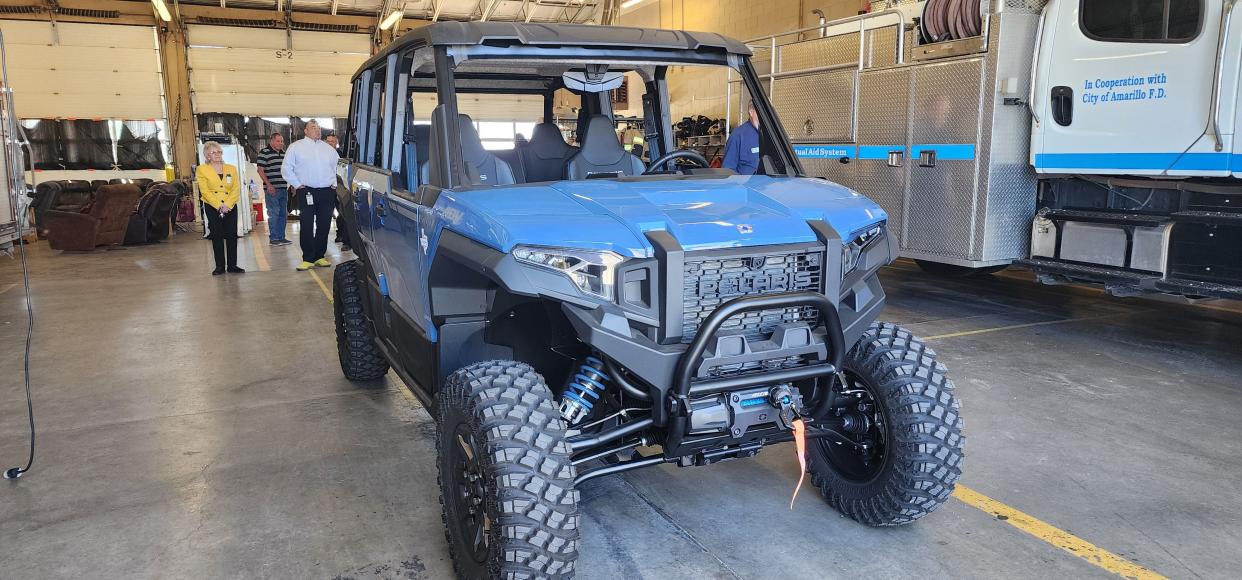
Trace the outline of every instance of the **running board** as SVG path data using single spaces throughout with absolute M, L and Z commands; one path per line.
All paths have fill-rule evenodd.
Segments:
M 1229 299 L 1242 299 L 1242 286 L 1224 284 L 1180 278 L 1164 278 L 1154 274 L 1040 258 L 1031 258 L 1013 262 L 1017 266 L 1024 267 L 1035 272 L 1039 281 L 1045 284 L 1057 284 L 1069 282 L 1082 282 L 1103 285 L 1109 293 L 1120 296 L 1132 296 L 1147 293 L 1177 294 L 1192 297 L 1207 297 Z

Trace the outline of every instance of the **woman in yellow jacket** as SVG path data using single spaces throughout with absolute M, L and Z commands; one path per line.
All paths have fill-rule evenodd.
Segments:
M 240 200 L 241 181 L 236 166 L 223 163 L 223 149 L 217 142 L 209 141 L 204 146 L 204 156 L 208 162 L 197 166 L 196 177 L 212 243 L 215 263 L 214 275 L 219 275 L 225 272 L 244 274 L 245 270 L 236 266 L 238 228 L 237 205 Z

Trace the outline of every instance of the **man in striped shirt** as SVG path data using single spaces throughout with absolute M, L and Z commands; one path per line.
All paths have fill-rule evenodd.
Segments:
M 284 137 L 279 133 L 273 133 L 270 137 L 268 146 L 261 150 L 256 161 L 264 185 L 265 199 L 268 215 L 269 245 L 285 245 L 293 243 L 285 238 L 285 232 L 288 215 L 288 202 L 292 195 L 281 172 L 285 154 Z

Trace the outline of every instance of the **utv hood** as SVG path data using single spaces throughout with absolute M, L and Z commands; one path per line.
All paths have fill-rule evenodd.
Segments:
M 610 250 L 626 256 L 645 257 L 653 254 L 645 232 L 666 229 L 687 250 L 697 250 L 809 242 L 818 240 L 806 221 L 826 220 L 845 240 L 887 218 L 883 210 L 875 203 L 845 187 L 817 178 L 773 178 L 765 176 L 733 176 L 726 178 L 561 181 L 543 185 L 499 187 L 444 193 L 437 204 L 450 229 L 507 253 L 516 244 L 570 247 Z

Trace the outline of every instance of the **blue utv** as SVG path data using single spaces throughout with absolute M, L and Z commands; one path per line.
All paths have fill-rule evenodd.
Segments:
M 857 192 L 803 173 L 746 46 L 717 34 L 595 26 L 448 22 L 412 30 L 365 63 L 354 77 L 345 156 L 339 167 L 338 199 L 358 258 L 338 265 L 332 285 L 341 368 L 350 380 L 375 381 L 393 369 L 437 420 L 438 471 L 444 522 L 456 572 L 463 578 L 571 577 L 579 551 L 578 485 L 595 477 L 664 464 L 688 467 L 747 457 L 804 433 L 810 479 L 828 503 L 860 523 L 876 526 L 906 524 L 929 514 L 949 497 L 961 472 L 964 437 L 953 385 L 933 351 L 906 329 L 877 320 L 886 298 L 876 273 L 897 255 L 883 209 Z M 683 87 L 714 85 L 724 93 L 726 71 L 756 106 L 760 132 L 757 175 L 712 167 L 700 152 L 678 147 L 671 109 L 689 99 Z M 646 159 L 631 154 L 617 135 L 623 108 L 646 148 Z

